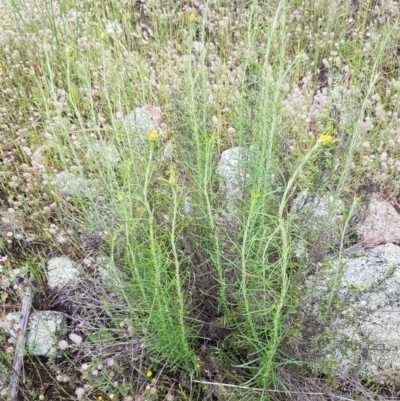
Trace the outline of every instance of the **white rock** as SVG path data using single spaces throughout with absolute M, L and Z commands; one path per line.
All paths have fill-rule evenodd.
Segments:
M 47 272 L 48 284 L 50 288 L 61 287 L 68 283 L 73 282 L 77 279 L 79 271 L 76 264 L 72 261 L 66 257 L 57 257 L 49 260 L 47 264 Z

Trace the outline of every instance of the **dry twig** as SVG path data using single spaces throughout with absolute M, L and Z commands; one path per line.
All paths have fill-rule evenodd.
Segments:
M 9 389 L 8 401 L 16 401 L 18 393 L 18 388 L 19 378 L 23 362 L 24 353 L 25 349 L 26 335 L 33 297 L 34 293 L 30 285 L 25 285 L 25 294 L 22 300 L 21 313 L 20 315 L 19 328 L 17 331 L 17 341 L 10 380 Z

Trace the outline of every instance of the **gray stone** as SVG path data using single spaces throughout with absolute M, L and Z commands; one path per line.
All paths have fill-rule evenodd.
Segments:
M 244 149 L 240 147 L 233 147 L 235 148 L 228 149 L 222 152 L 220 160 L 216 169 L 216 173 L 220 176 L 225 190 L 225 194 L 228 204 L 233 204 L 242 197 L 245 177 L 249 175 L 244 171 L 244 163 L 246 160 L 246 155 Z
M 60 193 L 67 195 L 92 195 L 98 193 L 98 188 L 99 180 L 90 180 L 86 178 L 67 171 L 63 171 L 57 174 L 56 174 L 51 183 Z
M 50 288 L 60 287 L 65 285 L 68 283 L 73 282 L 77 279 L 79 272 L 76 264 L 67 257 L 57 257 L 50 259 L 47 263 L 47 274 L 48 284 Z
M 303 319 L 304 337 L 310 339 L 306 346 L 308 353 L 319 355 L 309 362 L 315 369 L 326 373 L 333 372 L 342 375 L 361 375 L 365 378 L 380 380 L 386 375 L 395 374 L 400 368 L 400 248 L 392 244 L 378 246 L 354 258 L 345 258 L 341 261 L 333 261 L 308 281 L 305 302 L 300 314 Z M 318 343 L 318 349 L 312 347 Z
M 341 216 L 343 211 L 344 205 L 341 200 L 336 198 L 332 194 L 327 194 L 322 196 L 318 195 L 313 196 L 307 189 L 298 195 L 294 201 L 292 207 L 292 212 L 296 214 L 302 215 L 304 211 L 308 211 L 308 224 L 310 221 L 320 222 L 320 221 L 333 215 L 336 216 Z
M 112 285 L 116 285 L 118 281 L 118 272 L 111 258 L 109 258 L 104 256 L 100 256 L 96 258 L 97 272 L 98 272 L 101 279 L 104 284 Z
M 343 224 L 343 214 L 345 210 L 344 202 L 330 194 L 319 195 L 317 194 L 313 195 L 307 190 L 300 193 L 292 203 L 291 212 L 293 227 L 297 236 L 293 246 L 294 255 L 299 258 L 307 255 L 307 244 L 312 242 L 315 243 L 318 236 L 323 239 L 323 243 L 318 242 L 320 247 L 326 247 L 337 246 L 340 242 Z
M 67 325 L 65 313 L 50 311 L 31 312 L 28 324 L 26 343 L 27 349 L 35 355 L 46 356 L 51 356 L 56 348 L 59 340 L 64 337 L 67 332 Z M 8 332 L 13 340 L 16 341 L 18 328 L 19 314 L 13 311 L 6 316 L 6 320 L 9 324 Z
M 125 118 L 124 123 L 124 127 L 127 133 L 133 134 L 133 142 L 136 146 L 140 147 L 145 146 L 148 134 L 151 130 L 155 129 L 160 136 L 163 135 L 159 125 L 160 120 L 161 110 L 153 106 L 148 105 L 143 107 L 136 108 L 128 114 Z
M 183 204 L 182 207 L 182 213 L 187 216 L 191 216 L 192 214 L 192 200 L 190 195 L 186 195 L 184 198 Z
M 89 144 L 88 149 L 86 153 L 86 157 L 91 160 L 97 163 L 104 163 L 107 165 L 114 166 L 119 162 L 120 158 L 117 148 L 113 144 L 109 144 L 103 141 L 94 141 Z

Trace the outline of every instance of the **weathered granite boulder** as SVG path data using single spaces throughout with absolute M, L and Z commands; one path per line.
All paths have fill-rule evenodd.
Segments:
M 50 259 L 47 263 L 47 274 L 48 284 L 50 288 L 61 287 L 66 284 L 73 282 L 78 278 L 79 270 L 76 264 L 67 257 L 57 257 Z
M 359 228 L 359 233 L 362 241 L 366 246 L 371 247 L 382 244 L 396 242 L 400 242 L 400 215 L 392 205 L 381 196 L 375 195 L 371 197 L 369 204 L 366 217 L 363 223 Z
M 51 311 L 40 311 L 31 313 L 29 318 L 26 341 L 26 348 L 35 355 L 46 356 L 50 356 L 57 347 L 58 341 L 65 336 L 67 329 L 66 315 L 64 313 Z M 17 337 L 19 316 L 18 312 L 13 312 L 6 315 L 6 320 L 9 324 L 9 328 L 7 330 L 11 337 L 11 339 L 15 341 Z
M 302 327 L 302 335 L 296 349 L 305 351 L 301 357 L 308 359 L 310 366 L 319 372 L 336 374 L 342 376 L 356 375 L 381 382 L 400 370 L 400 247 L 393 244 L 385 244 L 362 252 L 355 257 L 327 262 L 307 281 L 304 302 L 299 314 L 299 321 Z

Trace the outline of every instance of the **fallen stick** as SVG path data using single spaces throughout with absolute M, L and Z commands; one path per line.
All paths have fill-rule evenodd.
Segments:
M 24 286 L 24 292 L 25 294 L 22 301 L 19 325 L 17 332 L 17 342 L 15 350 L 12 368 L 12 372 L 10 377 L 9 386 L 9 392 L 7 401 L 16 401 L 18 394 L 18 387 L 20 374 L 23 363 L 24 353 L 25 349 L 26 335 L 33 297 L 33 291 L 29 283 Z

